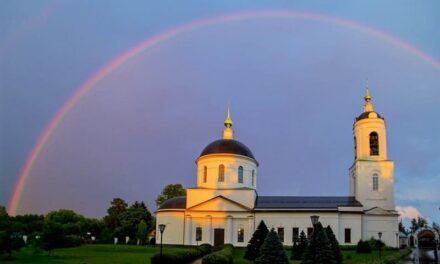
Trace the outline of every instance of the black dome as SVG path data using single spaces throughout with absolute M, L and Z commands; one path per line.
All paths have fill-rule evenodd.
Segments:
M 206 146 L 202 152 L 201 151 L 200 157 L 203 156 L 211 154 L 218 154 L 222 153 L 227 154 L 234 154 L 248 157 L 255 160 L 255 158 L 250 150 L 247 146 L 240 142 L 236 140 L 230 139 L 220 139 L 213 142 Z
M 369 114 L 371 113 L 375 113 L 377 114 L 377 118 L 384 119 L 383 117 L 376 112 L 372 111 L 367 111 L 369 112 L 364 112 L 357 117 L 356 120 L 357 121 L 364 119 L 368 119 L 369 118 Z
M 158 208 L 159 210 L 164 209 L 185 209 L 186 207 L 186 196 L 181 196 L 177 197 L 171 198 L 167 200 Z

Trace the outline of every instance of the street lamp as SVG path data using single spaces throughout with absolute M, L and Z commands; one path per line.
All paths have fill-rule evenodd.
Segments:
M 313 227 L 319 222 L 319 216 L 315 215 L 311 215 L 313 216 L 310 216 Z
M 161 235 L 160 248 L 160 258 L 162 261 L 162 252 L 163 238 L 162 240 L 163 236 L 163 233 L 165 229 L 166 225 L 164 224 L 159 224 L 159 230 Z
M 382 232 L 378 232 L 379 242 L 379 257 L 380 263 L 382 263 L 381 258 L 381 249 L 382 243 L 381 239 L 382 235 Z
M 319 221 L 319 216 L 315 215 L 314 215 L 310 216 L 310 217 L 313 227 L 313 231 L 312 238 L 313 242 L 312 243 L 316 245 L 316 239 L 317 233 L 315 232 L 316 230 L 316 226 Z M 317 248 L 313 249 L 313 261 L 316 261 L 316 252 Z

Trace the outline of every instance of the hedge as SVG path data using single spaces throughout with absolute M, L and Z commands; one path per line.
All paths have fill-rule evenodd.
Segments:
M 169 252 L 163 253 L 161 259 L 160 253 L 153 255 L 150 259 L 152 264 L 179 264 L 191 262 L 207 254 L 211 253 L 212 249 L 212 246 L 208 244 L 202 244 L 197 248 L 193 248 L 183 249 L 176 252 Z
M 230 244 L 225 244 L 222 250 L 212 253 L 203 257 L 202 260 L 202 264 L 231 264 L 233 260 L 233 246 Z

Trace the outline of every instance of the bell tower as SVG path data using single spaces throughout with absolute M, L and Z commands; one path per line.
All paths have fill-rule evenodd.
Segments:
M 374 207 L 378 207 L 390 211 L 395 211 L 394 196 L 394 161 L 387 159 L 387 151 L 386 130 L 385 121 L 383 117 L 374 111 L 372 100 L 368 87 L 367 86 L 364 98 L 364 107 L 363 111 L 355 120 L 353 125 L 354 147 L 354 161 L 349 170 L 350 188 L 350 196 L 354 196 L 357 200 L 363 204 L 364 210 L 368 210 Z

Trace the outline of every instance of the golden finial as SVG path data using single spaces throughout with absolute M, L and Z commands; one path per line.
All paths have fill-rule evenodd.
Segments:
M 366 81 L 365 88 L 366 92 L 365 90 L 365 96 L 364 98 L 366 101 L 370 101 L 372 97 L 371 97 L 369 89 L 368 80 L 367 78 Z
M 227 116 L 224 122 L 224 125 L 229 128 L 230 126 L 231 128 L 233 123 L 231 118 L 230 115 L 230 110 L 228 105 Z
M 368 83 L 368 78 L 366 81 L 365 89 L 366 89 L 364 98 L 365 102 L 364 107 L 364 112 L 369 112 L 374 111 L 372 102 L 371 101 L 372 98 L 370 94 Z

